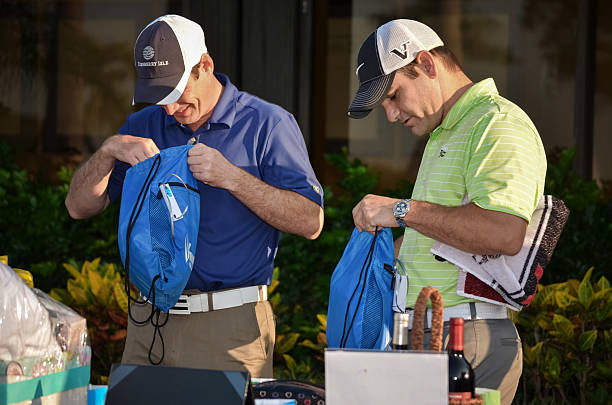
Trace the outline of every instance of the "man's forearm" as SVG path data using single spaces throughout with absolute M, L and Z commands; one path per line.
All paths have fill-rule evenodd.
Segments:
M 467 252 L 481 254 L 498 254 L 515 255 L 520 249 L 524 239 L 527 226 L 527 222 L 521 218 L 511 214 L 483 209 L 474 204 L 468 204 L 463 206 L 451 207 L 420 201 L 411 201 L 411 208 L 404 221 L 408 226 L 429 237 Z
M 113 169 L 115 159 L 106 155 L 100 149 L 97 152 L 74 172 L 70 185 L 69 191 L 65 201 L 66 208 L 73 219 L 81 219 L 88 218 L 104 210 L 109 205 L 109 199 L 106 191 L 109 179 Z
M 262 181 L 243 170 L 241 168 L 229 191 L 261 219 L 273 227 L 281 231 L 299 235 L 309 239 L 315 239 L 320 234 L 323 224 L 323 210 L 319 205 L 296 192 L 277 188 Z
M 106 191 L 110 177 L 116 160 L 128 163 L 132 166 L 157 154 L 159 150 L 153 140 L 124 134 L 116 134 L 106 139 L 100 148 L 80 167 L 76 170 L 71 181 L 69 192 L 66 199 L 65 204 L 71 216 L 76 219 L 88 218 L 102 211 L 109 205 L 110 201 Z

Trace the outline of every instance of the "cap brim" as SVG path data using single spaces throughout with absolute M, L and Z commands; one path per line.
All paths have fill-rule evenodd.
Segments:
M 184 73 L 179 75 L 175 75 L 157 78 L 137 78 L 134 93 L 133 103 L 137 103 L 160 104 L 163 100 L 163 104 L 170 104 L 177 101 L 180 97 L 184 89 L 177 89 L 182 80 Z
M 366 116 L 375 108 L 380 105 L 388 93 L 394 78 L 395 70 L 389 74 L 360 84 L 359 88 L 348 109 L 347 113 L 350 118 L 362 118 Z

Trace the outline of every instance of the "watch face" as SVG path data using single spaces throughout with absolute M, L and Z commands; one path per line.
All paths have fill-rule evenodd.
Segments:
M 394 213 L 396 217 L 401 217 L 405 216 L 409 208 L 408 202 L 406 200 L 402 200 L 398 202 L 397 202 L 394 207 Z

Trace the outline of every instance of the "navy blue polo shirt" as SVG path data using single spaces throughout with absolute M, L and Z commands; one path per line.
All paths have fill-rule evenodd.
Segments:
M 323 206 L 323 192 L 310 164 L 303 136 L 293 116 L 279 106 L 271 104 L 245 92 L 238 91 L 225 75 L 215 74 L 224 87 L 224 91 L 209 120 L 194 132 L 176 121 L 174 117 L 168 116 L 160 106 L 149 106 L 127 117 L 127 122 L 117 133 L 151 138 L 160 149 L 186 144 L 193 137 L 210 147 L 218 149 L 230 162 L 272 186 L 297 192 L 318 204 Z M 280 233 L 253 213 L 227 190 L 209 186 L 199 182 L 201 208 L 199 233 L 194 267 L 186 289 L 196 288 L 205 291 L 264 284 L 270 284 L 273 271 L 273 261 L 277 251 Z M 107 191 L 112 202 L 120 195 L 128 164 L 117 161 L 110 179 Z

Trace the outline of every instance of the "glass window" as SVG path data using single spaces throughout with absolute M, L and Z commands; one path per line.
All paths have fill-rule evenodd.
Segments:
M 134 111 L 131 105 L 134 84 L 133 43 L 140 30 L 152 19 L 167 12 L 167 1 L 154 1 L 134 0 L 127 1 L 72 1 L 26 2 L 3 2 L 3 12 L 0 18 L 0 31 L 4 45 L 0 58 L 3 67 L 0 72 L 0 137 L 10 140 L 20 150 L 34 153 L 23 154 L 36 166 L 57 156 L 63 160 L 70 151 L 82 156 L 96 149 L 103 139 L 121 127 L 127 115 Z M 46 154 L 47 160 L 34 156 L 37 152 Z
M 427 137 L 418 137 L 411 134 L 409 129 L 388 123 L 381 107 L 374 111 L 366 118 L 358 120 L 348 119 L 346 109 L 359 84 L 354 73 L 357 54 L 364 39 L 381 24 L 396 18 L 417 19 L 431 26 L 459 59 L 466 74 L 475 82 L 492 76 L 501 95 L 516 103 L 531 117 L 539 131 L 547 151 L 560 147 L 574 146 L 574 100 L 576 53 L 575 35 L 578 0 L 532 2 L 527 0 L 510 2 L 485 0 L 407 1 L 382 0 L 375 2 L 364 0 L 354 0 L 350 3 L 331 8 L 328 27 L 327 136 L 327 150 L 337 150 L 339 145 L 347 145 L 350 155 L 364 161 L 381 172 L 381 187 L 393 186 L 399 179 L 415 180 L 421 156 Z

